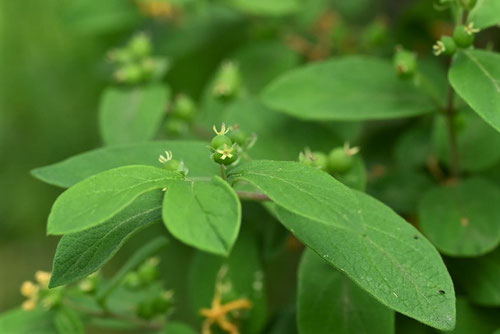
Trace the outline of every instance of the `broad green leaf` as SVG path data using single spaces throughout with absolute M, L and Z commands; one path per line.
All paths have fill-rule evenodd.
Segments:
M 468 300 L 476 304 L 487 306 L 500 306 L 500 248 L 497 248 L 492 252 L 480 257 L 467 259 L 449 259 L 447 263 L 458 285 L 464 290 L 467 295 Z
M 229 4 L 230 3 L 236 8 L 248 14 L 254 15 L 265 16 L 279 16 L 288 15 L 296 12 L 300 7 L 300 0 L 275 0 L 271 1 L 265 0 L 254 0 L 250 1 L 246 0 L 229 0 Z
M 61 194 L 55 202 L 49 215 L 47 229 L 48 234 L 65 234 L 77 232 L 104 223 L 131 203 L 142 194 L 153 190 L 165 188 L 171 181 L 183 179 L 183 175 L 177 172 L 149 166 L 135 165 L 112 169 L 93 176 L 75 185 Z
M 416 123 L 417 124 L 407 129 L 397 140 L 394 150 L 394 159 L 398 167 L 405 170 L 414 169 L 412 170 L 418 169 L 426 165 L 432 153 L 432 146 L 430 133 L 432 132 L 432 128 L 427 124 Z
M 235 192 L 225 181 L 218 177 L 208 180 L 180 181 L 171 183 L 166 189 L 162 211 L 162 218 L 167 228 L 172 235 L 184 243 L 205 251 L 221 255 L 228 255 L 238 235 L 241 219 L 241 204 Z
M 62 15 L 65 25 L 79 33 L 92 35 L 106 33 L 121 31 L 125 28 L 132 27 L 140 22 L 141 16 L 136 6 L 132 3 L 120 0 L 108 0 L 104 2 L 83 0 L 76 0 L 69 2 L 65 2 L 63 8 Z
M 496 53 L 482 50 L 465 50 L 458 53 L 449 72 L 449 79 L 451 84 L 460 97 L 465 100 L 473 110 L 496 129 L 500 132 L 500 65 L 500 55 Z
M 169 90 L 165 87 L 161 85 L 150 85 L 148 86 L 129 88 L 120 88 L 110 87 L 103 93 L 99 110 L 99 121 L 101 134 L 106 145 L 126 144 L 147 141 L 153 139 L 157 133 L 161 122 L 165 114 L 169 97 Z
M 419 218 L 420 226 L 423 232 L 441 252 L 447 255 L 460 257 L 479 256 L 494 249 L 500 243 L 500 212 L 493 203 L 500 203 L 500 189 L 484 180 L 476 178 L 461 181 L 455 185 L 433 188 L 424 194 L 419 204 Z
M 59 242 L 54 259 L 53 267 L 50 285 L 51 288 L 70 283 L 86 277 L 99 269 L 112 258 L 130 237 L 139 231 L 152 224 L 161 220 L 161 208 L 163 196 L 162 191 L 151 191 L 141 196 L 122 211 L 104 223 L 81 232 L 64 235 Z
M 220 173 L 219 166 L 210 159 L 210 153 L 207 148 L 208 143 L 192 141 L 158 141 L 101 148 L 83 153 L 67 159 L 55 164 L 33 170 L 32 173 L 35 177 L 47 183 L 58 186 L 67 188 L 91 176 L 110 169 L 131 165 L 142 165 L 161 166 L 157 159 L 166 149 L 172 151 L 175 159 L 183 161 L 189 170 L 189 177 L 207 177 Z
M 280 221 L 300 240 L 319 254 L 332 265 L 342 271 L 356 283 L 388 307 L 437 328 L 448 330 L 453 328 L 455 320 L 454 293 L 452 281 L 436 249 L 411 225 L 406 222 L 389 208 L 365 194 L 351 190 L 327 174 L 316 169 L 293 162 L 254 161 L 235 168 L 229 173 L 231 181 L 246 181 L 258 187 L 276 203 L 275 211 Z
M 54 315 L 54 311 L 48 311 L 42 308 L 38 308 L 31 311 L 26 311 L 19 309 L 11 310 L 0 315 L 0 333 L 25 334 L 56 334 L 58 333 L 54 325 L 53 319 Z
M 409 81 L 402 80 L 398 78 L 390 62 L 365 56 L 350 56 L 301 67 L 284 74 L 274 81 L 264 90 L 262 97 L 265 104 L 274 109 L 302 119 L 319 120 L 362 120 L 402 118 L 432 112 L 435 108 L 430 98 L 421 92 Z
M 480 171 L 490 167 L 500 160 L 500 150 L 497 149 L 500 145 L 500 133 L 477 115 L 471 112 L 460 113 L 457 120 L 458 126 L 457 146 L 458 146 L 460 161 L 460 167 L 465 170 L 472 171 Z M 450 154 L 447 121 L 444 115 L 438 115 L 435 120 L 433 137 L 436 152 L 441 160 L 449 165 Z
M 164 331 L 161 332 L 164 334 L 196 334 L 196 332 L 189 326 L 185 324 L 177 322 L 173 322 L 169 321 L 165 327 Z
M 470 13 L 468 17 L 468 22 L 472 22 L 476 28 L 483 29 L 496 25 L 500 25 L 500 2 L 497 0 L 478 0 L 476 5 Z
M 457 298 L 457 321 L 455 329 L 451 331 L 443 332 L 441 333 L 460 334 L 491 334 L 494 330 L 500 326 L 500 317 L 497 309 L 480 308 L 472 305 L 463 298 Z
M 241 333 L 250 334 L 260 334 L 266 319 L 266 298 L 265 279 L 261 262 L 259 256 L 257 239 L 249 230 L 243 229 L 239 235 L 236 243 L 230 255 L 226 258 L 202 252 L 198 252 L 194 255 L 191 265 L 189 276 L 189 283 L 190 301 L 194 314 L 198 315 L 201 308 L 209 308 L 214 297 L 218 284 L 221 291 L 222 302 L 225 303 L 242 298 L 248 298 L 253 304 L 251 309 L 243 313 L 240 329 Z
M 64 308 L 59 309 L 56 314 L 54 318 L 54 323 L 57 330 L 59 334 L 84 334 L 85 330 L 81 319 L 77 313 L 73 309 L 66 307 L 62 307 Z
M 300 334 L 307 334 L 354 333 L 387 334 L 394 333 L 394 312 L 378 302 L 377 300 L 354 284 L 351 280 L 342 273 L 331 267 L 331 265 L 311 250 L 309 249 L 304 252 L 299 268 L 298 301 L 298 324 Z
M 280 74 L 291 69 L 299 63 L 300 59 L 299 55 L 282 43 L 274 41 L 268 41 L 264 42 L 260 41 L 245 46 L 236 52 L 233 59 L 238 63 L 245 86 L 252 92 L 257 93 L 261 91 L 269 82 Z M 264 62 L 266 66 L 261 66 Z M 259 67 L 258 71 L 254 70 Z

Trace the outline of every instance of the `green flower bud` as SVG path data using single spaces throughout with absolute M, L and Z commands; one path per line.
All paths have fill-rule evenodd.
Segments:
M 477 0 L 458 0 L 458 1 L 460 5 L 463 9 L 468 11 L 472 10 L 475 6 L 477 2 Z
M 436 56 L 443 54 L 446 55 L 453 55 L 456 51 L 456 45 L 455 41 L 452 37 L 448 36 L 443 36 L 440 41 L 437 41 L 435 45 L 433 47 L 433 51 Z
M 216 76 L 214 83 L 214 95 L 219 98 L 224 99 L 231 99 L 239 93 L 241 82 L 240 74 L 238 66 L 233 62 L 228 61 L 223 64 L 219 70 Z
M 176 99 L 173 106 L 172 110 L 172 114 L 176 117 L 184 120 L 189 121 L 193 120 L 196 115 L 196 106 L 193 100 L 187 96 L 183 94 L 179 94 Z
M 136 58 L 142 58 L 147 56 L 151 54 L 152 49 L 152 45 L 149 36 L 144 33 L 139 33 L 132 37 L 127 46 L 127 48 L 132 55 Z
M 461 48 L 466 48 L 470 47 L 473 43 L 475 38 L 474 34 L 480 30 L 478 30 L 474 28 L 472 23 L 467 26 L 463 25 L 461 25 L 457 26 L 454 30 L 453 34 L 453 38 L 457 46 Z
M 411 78 L 415 74 L 417 67 L 417 58 L 416 53 L 406 50 L 402 48 L 397 48 L 396 52 L 394 56 L 393 63 L 397 73 L 401 78 Z

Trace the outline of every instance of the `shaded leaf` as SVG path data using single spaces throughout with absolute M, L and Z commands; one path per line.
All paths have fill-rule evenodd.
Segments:
M 84 325 L 78 314 L 73 310 L 64 306 L 63 308 L 59 309 L 56 314 L 54 318 L 55 327 L 56 327 L 59 334 L 84 334 Z
M 25 334 L 54 334 L 58 333 L 53 323 L 54 312 L 45 310 L 41 308 L 30 311 L 26 311 L 19 309 L 10 310 L 0 315 L 0 333 Z
M 452 256 L 479 256 L 495 248 L 500 243 L 500 212 L 491 203 L 500 203 L 500 189 L 484 180 L 477 178 L 460 181 L 458 184 L 445 187 L 437 187 L 425 192 L 419 204 L 419 220 L 422 231 L 442 253 Z
M 99 117 L 100 131 L 105 144 L 109 145 L 124 144 L 147 141 L 153 139 L 157 133 L 161 122 L 165 114 L 170 93 L 163 85 L 150 85 L 132 88 L 119 88 L 111 87 L 104 91 L 101 101 L 99 111 Z
M 401 118 L 432 112 L 435 108 L 430 98 L 417 89 L 411 82 L 399 79 L 390 63 L 376 58 L 357 56 L 351 56 L 301 67 L 286 73 L 267 86 L 262 95 L 264 103 L 271 108 L 302 119 L 321 120 L 361 120 Z
M 496 248 L 494 251 L 483 256 L 469 259 L 449 259 L 447 262 L 454 277 L 459 286 L 466 292 L 468 300 L 479 305 L 490 306 L 500 306 L 500 248 Z

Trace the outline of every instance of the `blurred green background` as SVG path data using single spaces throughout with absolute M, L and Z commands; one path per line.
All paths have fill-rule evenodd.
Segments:
M 51 163 L 96 146 L 99 142 L 96 121 L 98 97 L 104 83 L 96 65 L 102 57 L 108 41 L 91 35 L 77 36 L 65 28 L 59 17 L 60 0 L 31 0 L 21 1 L 1 0 L 0 6 L 0 154 L 2 163 L 0 169 L 0 264 L 0 312 L 18 304 L 22 298 L 18 293 L 21 281 L 31 278 L 36 269 L 50 270 L 57 239 L 52 237 L 45 237 L 45 223 L 51 204 L 61 190 L 36 181 L 29 173 L 32 168 Z

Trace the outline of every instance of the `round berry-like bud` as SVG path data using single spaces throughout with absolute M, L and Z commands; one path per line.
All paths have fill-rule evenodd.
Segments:
M 248 138 L 248 134 L 244 131 L 239 129 L 238 130 L 234 130 L 229 132 L 228 135 L 232 141 L 233 143 L 237 143 L 239 146 L 244 147 L 246 143 Z
M 344 173 L 351 169 L 353 162 L 353 156 L 347 153 L 343 147 L 339 147 L 330 151 L 328 158 L 328 164 L 330 172 L 335 173 Z
M 441 39 L 442 44 L 443 42 L 444 47 L 443 54 L 448 55 L 453 55 L 456 51 L 456 45 L 455 41 L 452 37 L 448 36 L 443 36 Z
M 133 64 L 127 64 L 120 68 L 115 74 L 116 79 L 120 82 L 126 83 L 129 84 L 136 84 L 140 82 L 143 78 L 143 73 L 142 69 L 139 65 Z
M 169 137 L 178 137 L 182 135 L 187 133 L 189 130 L 189 125 L 185 120 L 174 118 L 169 118 L 165 123 L 165 129 Z
M 458 1 L 460 5 L 463 9 L 464 9 L 468 11 L 472 10 L 475 6 L 477 2 L 477 0 L 460 0 Z
M 229 100 L 236 96 L 239 92 L 241 81 L 239 69 L 237 65 L 233 62 L 228 61 L 223 64 L 217 74 L 215 79 L 214 86 L 214 92 L 215 96 L 225 100 Z
M 127 48 L 134 57 L 138 58 L 142 58 L 147 56 L 151 53 L 152 49 L 152 45 L 150 39 L 147 35 L 143 33 L 139 33 L 134 36 L 129 42 Z
M 167 170 L 176 171 L 179 169 L 180 163 L 178 160 L 173 159 L 168 161 L 164 163 L 163 164 L 163 168 Z
M 155 258 L 151 258 L 153 259 L 150 259 L 144 263 L 138 268 L 137 273 L 140 279 L 143 284 L 149 284 L 151 283 L 159 277 L 158 260 Z
M 457 46 L 461 48 L 466 48 L 470 47 L 473 43 L 475 38 L 474 33 L 467 27 L 463 25 L 458 25 L 454 30 L 453 34 L 453 38 Z
M 231 147 L 233 143 L 230 137 L 226 135 L 220 134 L 218 135 L 217 135 L 211 140 L 211 144 L 212 148 L 217 149 L 222 147 L 225 145 L 227 145 L 227 147 Z
M 179 94 L 176 99 L 173 106 L 172 110 L 172 114 L 176 117 L 184 120 L 189 121 L 193 120 L 196 114 L 196 106 L 193 100 L 187 96 L 183 94 Z
M 411 78 L 415 74 L 417 67 L 417 58 L 416 53 L 406 50 L 402 48 L 398 48 L 394 56 L 393 63 L 397 73 L 401 78 Z
M 141 287 L 143 285 L 142 284 L 141 280 L 137 272 L 133 271 L 128 273 L 127 274 L 124 279 L 124 285 L 127 289 L 134 290 L 135 290 Z
M 235 152 L 230 155 L 232 156 L 225 156 L 224 158 L 224 154 L 217 151 L 212 155 L 214 162 L 227 166 L 233 163 L 238 160 L 238 154 Z

